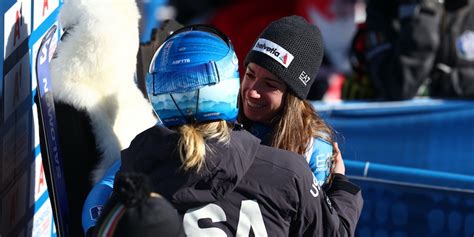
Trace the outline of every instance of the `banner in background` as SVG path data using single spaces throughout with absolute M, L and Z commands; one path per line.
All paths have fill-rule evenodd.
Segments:
M 333 104 L 314 102 L 313 105 L 323 118 L 336 130 L 338 143 L 345 161 L 346 173 L 352 181 L 361 187 L 364 203 L 361 217 L 356 230 L 356 236 L 406 236 L 473 236 L 474 232 L 474 115 L 474 101 L 450 100 L 417 99 L 400 102 L 348 102 Z
M 35 63 L 40 41 L 48 29 L 56 23 L 56 19 L 62 0 L 2 0 L 0 7 L 1 18 L 0 27 L 2 35 L 0 39 L 2 60 L 0 64 L 0 201 L 0 236 L 4 237 L 15 236 L 57 236 L 49 194 L 42 159 L 39 137 L 38 107 L 34 101 L 37 86 L 35 73 Z

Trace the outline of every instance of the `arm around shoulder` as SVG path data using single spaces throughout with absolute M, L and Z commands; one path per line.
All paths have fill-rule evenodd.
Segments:
M 326 202 L 329 207 L 329 212 L 332 216 L 332 218 L 327 218 L 338 224 L 335 228 L 338 230 L 338 234 L 342 236 L 354 236 L 356 226 L 362 210 L 363 205 L 363 201 L 360 188 L 349 180 L 345 175 L 345 167 L 341 152 L 337 143 L 333 144 L 336 152 L 332 179 L 329 184 L 325 188 Z
M 326 193 L 333 208 L 337 214 L 339 218 L 340 222 L 339 231 L 342 236 L 354 236 L 356 226 L 360 216 L 362 210 L 363 204 L 363 200 L 360 188 L 349 180 L 344 174 L 335 173 L 331 185 L 326 189 Z

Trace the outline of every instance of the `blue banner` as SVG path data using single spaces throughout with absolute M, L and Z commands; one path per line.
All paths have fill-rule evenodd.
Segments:
M 336 130 L 339 144 L 345 161 L 346 173 L 350 179 L 361 187 L 364 203 L 361 218 L 355 231 L 358 236 L 473 236 L 474 230 L 474 101 L 453 100 L 416 99 L 407 101 L 393 102 L 348 102 L 333 104 L 314 102 L 313 105 L 322 117 Z
M 473 175 L 474 159 L 474 101 L 454 100 L 415 99 L 401 102 L 351 102 L 336 104 L 313 103 L 316 109 L 325 120 L 337 131 L 339 145 L 344 155 L 344 159 L 390 165 L 469 175 Z

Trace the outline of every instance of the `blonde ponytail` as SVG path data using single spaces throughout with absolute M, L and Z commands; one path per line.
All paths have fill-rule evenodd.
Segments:
M 212 150 L 207 146 L 206 141 L 210 139 L 216 139 L 218 143 L 222 143 L 227 144 L 230 139 L 230 132 L 228 127 L 226 121 L 217 121 L 215 122 L 196 124 L 188 124 L 180 126 L 178 130 L 181 135 L 178 145 L 180 158 L 183 163 L 182 167 L 185 170 L 196 169 L 198 172 L 204 166 L 205 160 L 206 152 L 212 152 Z

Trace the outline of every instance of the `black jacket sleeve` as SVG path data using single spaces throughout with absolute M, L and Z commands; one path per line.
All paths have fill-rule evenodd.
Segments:
M 431 77 L 430 92 L 430 96 L 447 98 L 451 97 L 462 98 L 474 98 L 474 51 L 472 46 L 474 41 L 474 8 L 474 0 L 452 0 L 444 2 L 444 14 L 440 29 L 441 33 L 440 44 L 435 67 L 432 72 Z
M 326 192 L 318 186 L 316 181 L 313 179 L 313 175 L 309 172 L 308 174 L 302 174 L 302 179 L 297 183 L 300 197 L 299 213 L 291 225 L 290 236 L 354 236 L 355 230 L 363 205 L 363 201 L 359 187 L 353 184 L 343 175 L 336 175 L 330 188 Z
M 439 25 L 442 13 L 442 5 L 435 1 L 429 0 L 414 1 L 414 0 L 387 1 L 369 0 L 367 7 L 367 21 L 368 34 L 366 38 L 368 68 L 369 76 L 373 82 L 378 99 L 392 100 L 409 99 L 417 95 L 419 89 L 427 80 L 432 69 L 439 43 Z
M 362 210 L 363 205 L 363 201 L 360 188 L 356 185 L 350 182 L 347 177 L 341 174 L 335 174 L 332 182 L 326 193 L 327 195 L 326 201 L 329 207 L 330 212 L 334 212 L 337 214 L 338 224 L 337 229 L 340 236 L 354 236 L 356 227 Z M 334 218 L 334 214 L 332 217 Z

